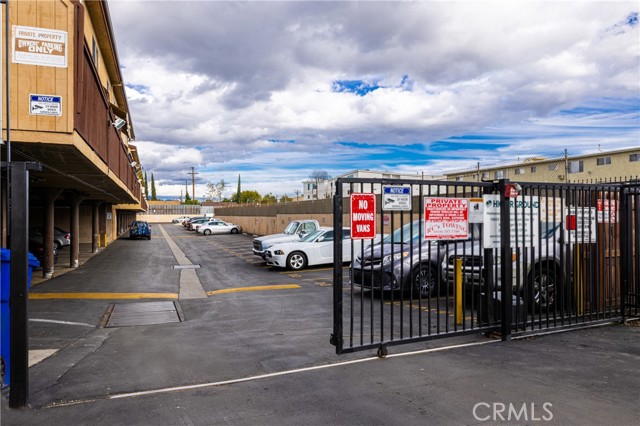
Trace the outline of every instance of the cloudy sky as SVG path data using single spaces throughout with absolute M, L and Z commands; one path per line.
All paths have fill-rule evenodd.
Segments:
M 430 175 L 536 155 L 556 156 L 568 149 L 569 155 L 640 146 L 640 42 L 637 1 L 577 2 L 508 1 L 338 2 L 316 1 L 108 1 L 141 162 L 150 177 L 154 175 L 158 197 L 179 196 L 187 181 L 191 195 L 191 166 L 197 171 L 196 197 L 202 198 L 206 183 L 224 181 L 230 184 L 225 195 L 234 194 L 239 174 L 243 190 L 293 196 L 313 170 L 324 170 L 334 177 L 358 168 Z

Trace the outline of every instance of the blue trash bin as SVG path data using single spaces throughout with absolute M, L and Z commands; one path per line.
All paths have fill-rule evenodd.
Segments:
M 9 321 L 10 317 L 9 310 L 10 288 L 10 250 L 2 248 L 0 255 L 0 332 L 0 356 L 4 362 L 5 373 L 2 385 L 10 385 L 10 325 Z M 28 252 L 28 278 L 27 285 L 30 289 L 33 269 L 39 267 L 40 264 L 37 258 L 32 254 Z

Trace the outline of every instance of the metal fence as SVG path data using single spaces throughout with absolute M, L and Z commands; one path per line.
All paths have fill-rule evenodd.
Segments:
M 331 341 L 338 353 L 377 348 L 380 356 L 386 354 L 387 346 L 471 333 L 499 332 L 505 340 L 513 333 L 526 333 L 561 327 L 572 327 L 620 318 L 626 313 L 638 315 L 638 210 L 637 191 L 629 192 L 624 185 L 513 183 L 507 180 L 475 183 L 361 179 L 340 179 L 334 203 L 334 228 L 339 229 L 350 224 L 352 239 L 348 246 L 336 240 L 334 258 L 352 261 L 347 271 L 337 261 L 334 268 L 334 329 Z M 345 184 L 350 198 L 348 203 L 340 202 Z M 628 280 L 623 294 L 621 274 L 624 269 Z

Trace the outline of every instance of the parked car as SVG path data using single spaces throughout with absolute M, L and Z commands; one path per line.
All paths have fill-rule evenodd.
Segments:
M 181 223 L 191 218 L 189 217 L 191 216 L 180 216 L 180 217 L 172 219 L 172 223 Z
M 569 245 L 564 239 L 559 224 L 540 222 L 540 239 L 537 247 L 529 248 L 525 255 L 518 256 L 515 252 L 510 259 L 515 278 L 513 282 L 513 294 L 527 301 L 528 309 L 532 312 L 541 310 L 546 311 L 556 308 L 560 300 L 564 300 L 564 305 L 558 308 L 569 308 L 571 299 L 571 285 L 562 286 L 561 282 L 572 283 L 572 271 L 565 271 L 562 265 L 572 265 L 573 245 Z M 490 263 L 485 258 L 481 240 L 470 243 L 464 250 L 453 250 L 446 255 L 442 263 L 442 270 L 446 280 L 451 284 L 454 282 L 456 259 L 462 259 L 462 274 L 464 290 L 467 294 L 472 294 L 476 295 L 485 290 L 485 281 Z M 493 260 L 490 267 L 493 277 L 493 291 L 497 292 L 501 290 L 501 265 L 502 261 L 498 253 L 498 249 L 493 249 Z M 563 287 L 565 294 L 559 294 Z
M 151 226 L 145 221 L 133 221 L 129 228 L 129 233 L 130 239 L 134 239 L 145 238 L 150 241 L 151 237 Z
M 350 277 L 353 284 L 364 289 L 370 289 L 384 291 L 397 291 L 412 292 L 417 297 L 432 297 L 444 294 L 449 289 L 443 279 L 439 278 L 440 264 L 445 255 L 454 247 L 463 245 L 465 241 L 476 240 L 481 236 L 477 224 L 470 230 L 469 240 L 455 241 L 430 241 L 423 238 L 424 221 L 417 220 L 395 230 L 391 235 L 386 236 L 382 241 L 364 249 L 361 254 L 357 255 L 350 266 Z
M 188 228 L 191 223 L 196 220 L 205 219 L 209 219 L 203 216 L 194 216 L 196 217 L 192 217 L 182 222 L 182 224 L 183 226 Z
M 205 235 L 218 234 L 229 234 L 227 233 L 236 234 L 242 232 L 242 228 L 238 225 L 222 221 L 222 220 L 217 219 L 202 224 L 201 226 L 196 226 L 196 232 L 201 233 Z
M 308 234 L 307 234 L 298 241 L 292 242 L 276 243 L 265 251 L 265 258 L 268 265 L 295 270 L 300 270 L 312 265 L 329 264 L 334 263 L 334 231 L 332 227 L 322 227 Z M 343 262 L 349 262 L 351 259 L 351 241 L 349 228 L 344 228 L 342 232 L 343 243 Z
M 28 249 L 38 260 L 42 265 L 44 257 L 44 246 L 42 242 L 34 239 L 29 239 L 28 244 Z M 53 246 L 53 254 L 54 264 L 57 263 L 58 253 L 58 247 L 55 243 Z
M 69 232 L 65 231 L 58 227 L 54 227 L 54 243 L 57 249 L 70 245 L 70 238 L 71 236 Z M 29 230 L 29 239 L 42 243 L 44 238 L 44 231 L 42 227 L 34 227 Z
M 253 242 L 253 253 L 265 259 L 265 251 L 270 247 L 276 243 L 298 241 L 305 235 L 319 228 L 320 226 L 318 221 L 314 220 L 297 220 L 289 223 L 282 233 L 263 236 L 255 238 Z
M 195 220 L 189 221 L 188 226 L 187 224 L 187 229 L 191 231 L 195 231 L 197 226 L 200 226 L 212 220 L 208 218 L 201 218 Z

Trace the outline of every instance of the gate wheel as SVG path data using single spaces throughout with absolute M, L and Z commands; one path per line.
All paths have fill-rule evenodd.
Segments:
M 388 350 L 386 346 L 385 345 L 381 345 L 378 349 L 377 352 L 377 356 L 380 358 L 385 358 L 388 354 Z

